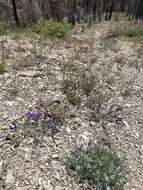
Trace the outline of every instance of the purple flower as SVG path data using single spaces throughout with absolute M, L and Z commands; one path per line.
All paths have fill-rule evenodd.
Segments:
M 117 116 L 115 120 L 116 123 L 121 125 L 122 123 L 123 125 L 123 118 L 121 116 Z
M 46 111 L 47 112 L 43 112 L 44 119 L 47 119 L 49 117 L 49 113 Z
M 17 124 L 13 123 L 9 125 L 9 129 L 12 131 L 15 131 L 17 126 L 15 125 Z
M 34 112 L 30 111 L 32 112 L 26 112 L 25 115 L 27 118 L 27 119 L 32 120 L 37 120 L 39 118 L 40 114 L 38 112 Z
M 62 123 L 62 118 L 54 118 L 52 122 L 51 127 L 53 130 L 57 130 L 60 126 Z

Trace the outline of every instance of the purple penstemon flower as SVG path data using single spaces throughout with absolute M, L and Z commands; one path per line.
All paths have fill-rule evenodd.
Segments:
M 117 123 L 115 124 L 121 124 L 119 125 L 123 124 L 123 118 L 120 116 L 116 116 L 115 122 Z
M 9 126 L 9 130 L 11 131 L 15 131 L 17 127 L 15 123 L 11 123 Z
M 39 119 L 39 118 L 41 114 L 37 112 L 29 111 L 31 112 L 26 112 L 25 115 L 27 118 L 27 119 L 31 120 L 35 120 L 34 121 Z
M 44 113 L 43 111 L 43 118 L 46 119 L 49 117 L 49 112 L 45 111 Z
M 62 122 L 62 118 L 54 118 L 51 124 L 51 128 L 54 130 L 60 129 L 58 128 L 61 126 Z

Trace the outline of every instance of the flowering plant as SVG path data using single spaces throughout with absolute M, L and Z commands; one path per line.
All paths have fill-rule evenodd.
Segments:
M 28 137 L 33 138 L 33 141 L 37 143 L 38 142 L 42 139 L 43 135 L 51 133 L 50 134 L 54 139 L 54 135 L 58 132 L 59 132 L 61 125 L 62 127 L 63 122 L 63 118 L 52 113 L 48 111 L 29 111 L 25 113 L 23 117 L 16 121 L 13 121 L 8 127 L 8 138 L 6 139 L 10 140 L 15 141 L 15 136 L 17 140 L 18 139 L 22 139 Z M 19 138 L 16 137 L 17 135 Z

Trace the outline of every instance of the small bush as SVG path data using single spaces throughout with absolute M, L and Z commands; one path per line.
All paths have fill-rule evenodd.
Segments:
M 41 34 L 47 35 L 51 37 L 55 37 L 59 38 L 66 37 L 64 36 L 68 33 L 69 29 L 70 28 L 68 23 L 63 22 L 59 22 L 51 20 L 47 21 L 42 18 L 41 17 L 33 27 L 34 31 L 38 33 L 43 33 Z
M 4 35 L 6 33 L 6 29 L 4 24 L 1 22 L 0 23 L 0 35 Z
M 66 79 L 63 79 L 63 80 L 61 84 L 61 90 L 63 94 L 65 94 L 67 101 L 71 104 L 78 107 L 80 106 L 82 100 L 81 97 L 79 90 L 79 81 L 77 81 L 74 77 L 70 77 Z
M 84 72 L 81 74 L 80 81 L 80 86 L 83 92 L 83 94 L 87 95 L 86 96 L 86 97 L 90 97 L 89 96 L 93 90 L 96 84 L 95 76 L 91 73 L 93 72 L 91 72 L 87 71 L 89 72 Z
M 75 172 L 79 178 L 80 182 L 88 182 L 89 186 L 96 187 L 97 190 L 108 190 L 106 189 L 115 190 L 122 190 L 126 182 L 126 177 L 127 171 L 124 163 L 116 154 L 116 153 L 110 151 L 104 148 L 100 147 L 97 147 L 93 148 L 89 148 L 86 150 L 79 150 L 73 153 L 70 159 L 69 166 L 69 168 Z
M 67 101 L 71 104 L 75 106 L 79 107 L 83 105 L 97 114 L 98 111 L 98 113 L 105 112 L 108 114 L 108 112 L 107 105 L 106 105 L 113 95 L 110 91 L 107 84 L 105 83 L 109 82 L 109 78 L 110 79 L 110 83 L 112 83 L 110 75 L 110 70 L 108 65 L 108 69 L 103 69 L 100 74 L 93 73 L 91 68 L 87 67 L 83 68 L 72 63 L 68 65 L 64 65 L 62 69 L 63 78 L 61 82 L 61 90 L 64 95 L 65 95 Z M 101 75 L 105 75 L 105 77 L 103 76 Z
M 112 30 L 112 33 L 114 37 L 118 37 L 123 36 L 130 37 L 130 38 L 138 36 L 143 36 L 143 27 L 135 26 L 136 27 L 131 27 L 126 29 L 124 28 L 120 28 L 118 27 Z

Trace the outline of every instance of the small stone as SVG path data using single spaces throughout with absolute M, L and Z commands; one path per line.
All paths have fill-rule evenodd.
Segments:
M 15 180 L 15 179 L 11 170 L 8 170 L 7 173 L 6 180 L 6 184 L 11 185 L 13 185 Z
M 55 190 L 61 190 L 62 188 L 62 187 L 58 185 L 58 186 L 55 187 Z
M 67 127 L 66 130 L 67 134 L 71 133 L 71 131 L 70 127 Z
M 58 154 L 52 154 L 52 159 L 58 159 Z
M 28 148 L 26 151 L 25 156 L 26 161 L 30 161 L 31 159 L 31 157 L 32 149 Z
M 2 174 L 2 170 L 3 170 L 2 166 L 3 164 L 3 160 L 1 160 L 0 163 L 0 174 Z
M 53 177 L 57 180 L 56 181 L 58 180 L 59 182 L 61 179 L 61 178 L 59 174 L 60 173 L 56 173 Z
M 128 122 L 124 120 L 123 122 L 127 129 L 129 129 L 130 128 L 128 123 L 126 123 Z
M 24 71 L 19 73 L 21 74 L 19 75 L 24 76 L 31 77 L 35 77 L 39 75 L 39 72 L 37 71 Z
M 49 190 L 53 190 L 53 185 L 52 187 L 51 182 L 52 181 L 48 180 L 47 185 L 47 189 Z

